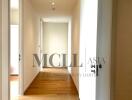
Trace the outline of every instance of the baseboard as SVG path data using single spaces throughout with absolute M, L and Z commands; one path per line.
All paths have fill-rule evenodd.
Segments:
M 66 67 L 57 67 L 47 66 L 43 66 L 43 68 L 62 68 L 69 69 Z
M 10 74 L 10 76 L 19 76 L 19 74 Z

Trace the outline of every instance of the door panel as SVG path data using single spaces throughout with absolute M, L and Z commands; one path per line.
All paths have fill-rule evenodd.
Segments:
M 110 71 L 111 55 L 111 30 L 112 8 L 112 0 L 99 0 L 98 15 L 98 23 L 97 40 L 97 57 L 99 57 L 100 61 L 99 63 L 103 66 L 102 67 L 99 71 L 99 76 L 97 76 L 96 81 L 96 100 L 110 100 Z

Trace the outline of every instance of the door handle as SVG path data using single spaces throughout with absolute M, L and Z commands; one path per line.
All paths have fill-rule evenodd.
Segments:
M 21 60 L 21 54 L 19 54 L 19 63 Z
M 92 66 L 90 67 L 95 69 L 90 71 L 93 72 L 97 75 L 95 76 L 99 76 L 99 69 L 100 69 L 104 68 L 102 66 L 102 64 L 99 64 L 95 65 L 90 65 Z

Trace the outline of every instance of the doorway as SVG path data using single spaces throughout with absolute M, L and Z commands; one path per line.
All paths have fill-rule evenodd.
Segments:
M 54 65 L 57 67 L 67 67 L 67 68 L 70 74 L 71 72 L 71 68 L 67 66 L 70 65 L 71 61 L 71 23 L 72 25 L 71 21 L 71 17 L 67 17 L 67 16 L 65 17 L 55 17 L 41 18 L 40 23 L 40 38 L 41 58 L 41 60 L 43 55 L 41 54 L 48 54 L 49 56 L 55 53 L 58 54 L 59 54 L 60 57 L 59 58 L 56 54 L 56 56 L 54 56 L 53 61 L 52 59 Z M 63 58 L 62 54 L 66 54 L 66 66 L 62 66 L 64 65 Z M 48 66 L 52 67 L 51 66 L 50 62 L 47 62 L 47 66 Z M 46 66 L 42 65 L 41 68 Z
M 19 26 L 17 25 L 11 25 L 10 28 L 10 34 L 11 32 L 10 37 L 10 92 L 11 98 L 18 95 L 19 91 L 19 50 L 18 45 L 19 41 L 18 43 L 19 38 L 18 40 Z
M 19 7 L 20 9 L 19 2 L 20 4 L 19 0 L 10 0 L 10 26 L 9 24 L 10 30 L 10 38 L 9 36 L 10 42 L 10 59 L 9 63 L 10 61 L 9 76 L 9 81 L 10 85 L 9 83 L 10 89 L 10 99 L 13 100 L 18 96 L 19 96 L 20 87 L 19 83 L 20 85 L 20 80 L 19 82 L 20 76 L 20 69 L 19 65 L 21 64 L 19 64 L 20 58 L 19 49 L 20 45 L 19 47 L 20 35 L 20 20 L 19 22 L 20 15 L 19 17 L 20 13 L 19 15 L 20 12 Z
M 7 74 L 5 70 L 4 71 L 2 70 L 5 73 Z M 5 34 L 4 36 L 6 36 Z M 8 58 L 8 56 L 6 58 Z M 5 78 L 6 80 L 7 78 Z M 5 80 L 4 82 L 6 82 Z M 6 25 L 3 25 L 6 26 Z M 4 59 L 6 61 L 7 59 L 6 60 Z M 5 76 L 6 77 L 7 75 Z M 85 88 L 87 88 L 85 87 Z M 109 7 L 110 8 L 110 7 Z M 86 18 L 86 17 L 85 18 Z M 6 18 L 5 18 L 6 19 Z M 6 24 L 7 24 L 7 23 Z M 3 32 L 2 32 L 3 33 Z M 7 32 L 6 32 L 7 33 Z M 7 45 L 8 46 L 8 45 Z M 6 49 L 5 49 L 6 50 Z M 3 67 L 3 66 L 2 66 Z M 5 67 L 5 66 L 4 67 Z M 4 79 L 4 78 L 3 78 Z M 3 80 L 2 80 L 3 81 Z M 8 83 L 8 82 L 7 82 Z M 86 85 L 87 85 L 87 84 Z M 7 86 L 7 85 L 6 85 Z M 82 89 L 83 90 L 83 89 Z M 4 92 L 5 93 L 5 92 Z M 7 92 L 8 93 L 8 92 Z M 83 92 L 82 93 L 83 93 Z M 87 95 L 87 94 L 86 94 Z M 4 100 L 5 100 L 5 99 Z

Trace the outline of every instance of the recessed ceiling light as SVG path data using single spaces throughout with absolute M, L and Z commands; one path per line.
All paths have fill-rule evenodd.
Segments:
M 55 9 L 56 11 L 55 1 L 56 0 L 50 0 L 51 9 L 54 11 Z
M 55 2 L 52 2 L 51 5 L 55 5 Z

